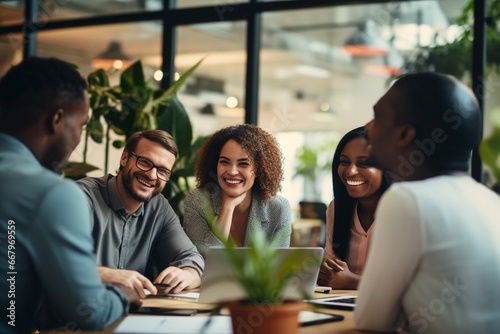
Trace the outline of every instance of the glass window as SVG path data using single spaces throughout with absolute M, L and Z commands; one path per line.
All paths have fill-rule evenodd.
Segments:
M 95 70 L 95 61 L 98 56 L 106 52 L 111 42 L 118 42 L 124 55 L 129 58 L 123 61 L 124 66 L 138 60 L 142 61 L 145 78 L 153 84 L 158 83 L 154 76 L 155 72 L 161 69 L 161 57 L 157 56 L 161 53 L 161 22 L 139 22 L 137 23 L 111 25 L 66 29 L 45 31 L 39 33 L 37 55 L 44 57 L 56 57 L 76 65 L 84 77 Z M 100 168 L 100 170 L 90 173 L 91 176 L 100 176 L 104 174 L 105 148 L 104 144 L 100 144 L 88 139 L 86 158 L 88 163 Z M 118 169 L 120 156 L 122 149 L 116 149 L 111 145 L 111 141 L 124 138 L 111 131 L 111 135 L 108 172 L 113 173 Z M 111 86 L 118 85 L 121 72 L 125 67 L 118 70 L 112 68 L 112 63 L 107 67 L 97 66 L 108 71 Z M 84 153 L 85 141 L 83 137 L 80 144 L 70 157 L 70 161 L 82 162 Z
M 0 78 L 9 70 L 11 66 L 17 64 L 22 60 L 23 52 L 22 48 L 23 46 L 23 36 L 20 34 L 9 34 L 8 36 L 4 35 L 0 35 Z
M 245 75 L 246 56 L 245 45 L 246 23 L 242 22 L 218 22 L 220 23 L 200 24 L 178 28 L 178 53 L 175 59 L 176 68 L 180 72 L 192 66 L 201 58 L 205 57 L 202 63 L 196 70 L 186 84 L 179 96 L 190 116 L 195 135 L 208 135 L 223 127 L 236 124 L 244 123 Z
M 364 5 L 334 6 L 327 8 L 293 10 L 263 13 L 262 48 L 260 58 L 259 124 L 277 135 L 285 153 L 286 172 L 283 189 L 293 206 L 300 200 L 329 202 L 332 198 L 331 170 L 324 166 L 333 158 L 336 142 L 343 134 L 356 127 L 366 124 L 373 116 L 372 107 L 387 89 L 392 79 L 402 73 L 405 62 L 411 60 L 416 48 L 432 45 L 434 35 L 449 26 L 449 19 L 458 16 L 457 3 L 450 1 L 415 1 Z M 300 156 L 306 148 L 315 154 L 318 161 L 313 173 L 315 180 L 310 180 L 302 175 L 297 176 L 298 166 L 303 166 Z
M 20 1 L 2 1 L 0 4 L 0 26 L 7 26 L 19 24 L 22 24 L 24 17 L 24 4 Z
M 68 0 L 64 1 L 52 0 L 41 0 L 39 9 L 40 21 L 45 21 L 89 17 L 103 15 L 143 12 L 161 10 L 163 7 L 163 0 L 144 0 L 140 1 L 132 0 L 115 0 L 111 1 L 91 0 Z
M 203 0 L 177 0 L 176 3 L 177 8 L 195 7 L 204 6 L 213 6 L 215 10 L 222 11 L 231 10 L 231 4 L 246 3 L 250 0 L 209 0 L 211 1 Z
M 260 58 L 258 124 L 278 137 L 285 153 L 287 175 L 283 189 L 288 192 L 284 196 L 296 198 L 310 196 L 301 177 L 292 178 L 297 161 L 295 157 L 305 147 L 314 148 L 335 140 L 351 129 L 364 124 L 372 118 L 372 106 L 385 91 L 394 77 L 407 71 L 418 71 L 416 58 L 420 51 L 447 41 L 453 41 L 459 31 L 453 24 L 468 0 L 443 0 L 439 1 L 397 1 L 359 5 L 346 5 L 293 10 L 263 12 Z M 189 79 L 178 95 L 189 113 L 196 135 L 207 135 L 222 127 L 244 122 L 246 47 L 246 22 L 218 22 L 178 27 L 176 71 L 181 73 L 206 56 L 202 64 Z M 59 56 L 78 65 L 85 75 L 93 70 L 92 63 L 97 56 L 117 48 L 132 60 L 141 59 L 149 72 L 154 73 L 161 65 L 161 23 L 144 21 L 132 24 L 118 24 L 95 27 L 52 30 L 39 33 L 38 54 Z M 67 1 L 43 0 L 40 9 L 41 19 L 61 19 L 160 10 L 163 6 L 162 0 L 116 0 L 112 1 L 78 0 Z M 0 72 L 22 58 L 22 38 L 3 34 L 0 39 L 1 64 Z M 24 1 L 2 1 L 0 7 L 0 27 L 22 22 Z M 489 74 L 486 84 L 485 135 L 490 130 L 494 117 L 492 112 L 500 103 L 495 92 L 497 77 Z M 177 8 L 191 8 L 197 6 L 213 6 L 214 10 L 231 10 L 232 5 L 250 2 L 246 0 L 176 0 Z M 367 38 L 372 36 L 377 47 L 361 48 L 359 42 Z M 332 195 L 325 188 L 319 196 L 326 202 Z M 448 65 L 470 67 L 459 61 L 447 61 Z M 319 182 L 328 176 L 323 173 Z M 328 154 L 333 157 L 333 146 Z

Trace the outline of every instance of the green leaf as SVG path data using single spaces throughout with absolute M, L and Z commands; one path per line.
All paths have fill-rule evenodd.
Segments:
M 124 147 L 126 143 L 124 142 L 126 141 L 120 140 L 115 140 L 112 142 L 112 146 L 117 149 L 120 149 Z
M 140 87 L 145 88 L 147 87 L 144 76 L 142 64 L 139 59 L 126 69 L 122 74 L 120 78 L 120 86 L 123 92 L 129 92 Z
M 89 134 L 92 140 L 93 140 L 97 143 L 102 143 L 103 139 L 103 127 L 99 119 L 93 118 L 91 118 L 89 122 L 86 126 L 86 130 Z
M 157 128 L 168 132 L 172 135 L 179 149 L 179 156 L 182 157 L 188 154 L 191 145 L 192 137 L 192 126 L 187 113 L 183 106 L 176 96 L 173 96 L 171 102 L 166 108 L 162 108 L 157 117 Z
M 491 170 L 493 174 L 497 181 L 500 181 L 500 128 L 494 128 L 492 134 L 487 138 L 483 139 L 480 145 L 479 149 L 479 153 L 484 164 L 488 166 Z
M 110 87 L 109 78 L 107 72 L 102 69 L 98 69 L 88 75 L 87 80 L 89 88 L 108 87 Z
M 68 162 L 67 166 L 64 171 L 63 173 L 64 177 L 69 178 L 75 180 L 85 177 L 87 173 L 95 170 L 100 169 L 97 167 L 86 163 L 80 162 Z
M 187 79 L 196 69 L 202 62 L 205 58 L 204 56 L 203 58 L 199 60 L 199 61 L 180 76 L 178 80 L 173 83 L 165 92 L 153 101 L 153 105 L 156 105 L 164 103 L 169 103 L 169 102 L 172 97 L 182 86 Z

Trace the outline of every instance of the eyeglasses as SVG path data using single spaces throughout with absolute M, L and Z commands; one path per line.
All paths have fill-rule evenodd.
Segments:
M 159 167 L 155 165 L 149 160 L 148 159 L 138 155 L 135 152 L 131 151 L 132 155 L 133 155 L 137 158 L 136 161 L 136 166 L 143 171 L 149 171 L 154 168 L 156 168 L 156 174 L 158 178 L 159 179 L 163 181 L 168 181 L 171 175 L 171 170 L 168 169 L 163 167 Z

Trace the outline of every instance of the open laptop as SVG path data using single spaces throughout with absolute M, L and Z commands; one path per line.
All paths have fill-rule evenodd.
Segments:
M 205 269 L 201 281 L 200 292 L 198 301 L 201 303 L 216 303 L 229 300 L 241 299 L 245 297 L 244 291 L 237 281 L 229 279 L 234 276 L 232 268 L 227 257 L 226 251 L 222 248 L 212 247 L 207 251 L 205 259 Z M 315 287 L 319 272 L 320 263 L 323 256 L 323 248 L 319 247 L 292 247 L 288 248 L 277 248 L 284 260 L 295 252 L 300 251 L 301 256 L 310 256 L 312 261 L 305 261 L 305 265 L 290 279 L 284 291 L 284 299 L 304 299 L 311 298 L 314 292 Z M 248 252 L 248 248 L 243 247 L 235 249 L 239 252 Z

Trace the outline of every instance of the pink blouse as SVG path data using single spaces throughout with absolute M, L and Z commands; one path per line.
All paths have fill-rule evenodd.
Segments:
M 356 274 L 361 275 L 365 265 L 374 224 L 371 225 L 368 231 L 364 231 L 359 219 L 357 212 L 357 203 L 355 204 L 353 215 L 354 213 L 353 222 L 350 228 L 351 234 L 346 263 L 351 271 Z M 326 213 L 326 234 L 325 257 L 335 257 L 332 247 L 333 239 L 334 217 L 334 200 L 332 200 L 328 206 Z

